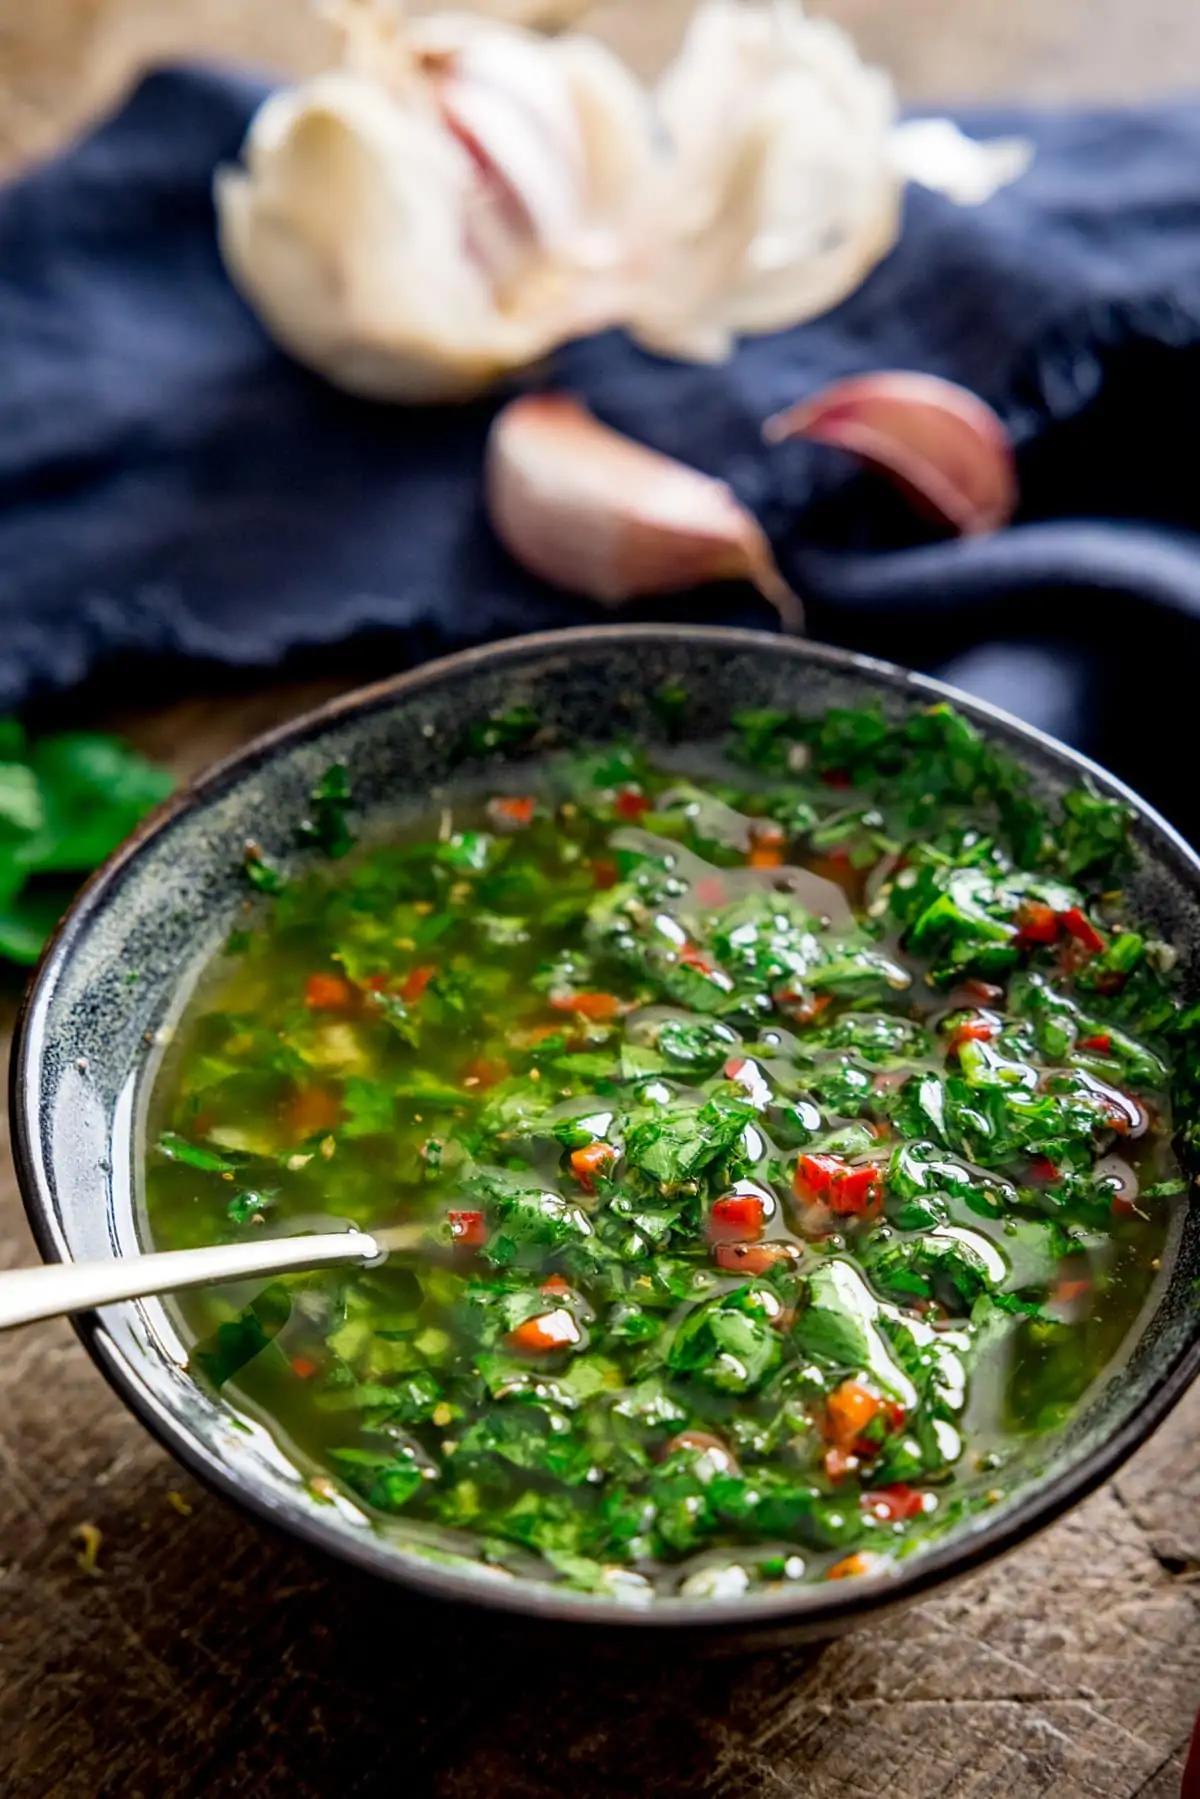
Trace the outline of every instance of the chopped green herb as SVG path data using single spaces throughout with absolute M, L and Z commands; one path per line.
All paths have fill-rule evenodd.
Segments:
M 317 787 L 304 837 L 328 854 L 286 881 L 252 852 L 246 873 L 272 903 L 226 944 L 231 961 L 201 990 L 159 1079 L 146 1187 L 156 1242 L 179 1246 L 332 1219 L 366 1228 L 410 1223 L 417 1247 L 376 1268 L 289 1277 L 232 1318 L 219 1293 L 184 1297 L 198 1370 L 237 1391 L 367 1514 L 474 1541 L 483 1561 L 640 1604 L 659 1590 L 696 1598 L 851 1571 L 860 1552 L 903 1555 L 968 1519 L 1038 1460 L 1091 1384 L 1118 1361 L 1156 1275 L 1200 1140 L 1200 1013 L 1175 992 L 1170 947 L 1148 941 L 1119 890 L 1128 854 L 1125 808 L 1086 788 L 1045 805 L 1006 758 L 947 706 L 891 717 L 878 709 L 743 714 L 728 745 L 688 749 L 686 777 L 639 746 L 615 742 L 564 753 L 523 707 L 467 728 L 463 754 L 505 761 L 491 798 L 472 780 L 418 829 L 350 856 L 348 770 L 337 764 Z M 0 837 L 38 828 L 33 764 L 11 753 L 26 774 L 0 775 Z M 663 730 L 674 744 L 686 720 L 682 696 L 662 695 Z
M 341 858 L 352 848 L 354 839 L 347 822 L 351 799 L 347 768 L 342 764 L 335 763 L 328 768 L 312 792 L 310 816 L 300 824 L 299 833 L 302 840 L 314 844 L 332 858 Z
M 0 720 L 0 957 L 21 964 L 35 963 L 50 932 L 66 908 L 79 877 L 101 863 L 171 789 L 171 776 L 110 735 L 73 731 L 30 740 L 16 720 Z

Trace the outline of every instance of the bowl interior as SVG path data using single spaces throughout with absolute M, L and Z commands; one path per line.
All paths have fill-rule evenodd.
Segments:
M 662 690 L 684 690 L 688 736 L 713 737 L 743 707 L 780 706 L 804 712 L 875 699 L 892 715 L 947 695 L 937 683 L 839 652 L 750 632 L 630 627 L 556 634 L 465 654 L 357 695 L 276 734 L 215 770 L 138 834 L 89 885 L 50 948 L 27 1004 L 13 1063 L 14 1139 L 27 1207 L 43 1253 L 52 1258 L 112 1257 L 141 1248 L 140 1124 L 164 1028 L 177 1015 L 198 973 L 245 909 L 242 845 L 252 837 L 285 868 L 301 865 L 293 830 L 314 784 L 332 760 L 349 765 L 357 826 L 372 834 L 427 806 L 431 790 L 462 774 L 464 728 L 522 703 L 567 740 L 632 734 L 652 744 L 668 730 Z M 889 1577 L 715 1603 L 663 1599 L 647 1610 L 505 1577 L 439 1556 L 398 1525 L 388 1541 L 353 1504 L 320 1502 L 271 1436 L 193 1383 L 171 1312 L 158 1301 L 121 1304 L 83 1321 L 84 1339 L 119 1392 L 176 1453 L 207 1480 L 300 1535 L 380 1572 L 432 1592 L 537 1614 L 613 1622 L 689 1623 L 702 1629 L 785 1621 L 798 1631 L 823 1630 L 972 1566 L 1048 1519 L 1106 1475 L 1162 1415 L 1195 1370 L 1200 1328 L 1192 1295 L 1200 1263 L 1200 1220 L 1186 1217 L 1155 1302 L 1121 1373 L 1095 1388 L 1034 1477 L 984 1519 L 911 1559 Z M 1143 918 L 1179 947 L 1185 991 L 1200 992 L 1200 862 L 1169 828 L 1138 804 L 1135 903 Z M 948 696 L 1019 758 L 1048 797 L 1077 782 L 1086 764 L 1059 747 L 960 695 Z M 1119 783 L 1093 770 L 1100 787 L 1125 794 Z

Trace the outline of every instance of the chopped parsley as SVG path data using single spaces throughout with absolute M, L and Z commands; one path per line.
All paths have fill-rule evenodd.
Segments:
M 466 730 L 463 787 L 424 829 L 352 856 L 350 773 L 338 764 L 316 786 L 301 837 L 318 855 L 285 881 L 251 850 L 246 873 L 264 895 L 262 919 L 229 941 L 232 968 L 194 1002 L 154 1100 L 160 1129 L 147 1169 L 155 1241 L 178 1247 L 331 1216 L 367 1227 L 410 1220 L 422 1242 L 379 1268 L 276 1280 L 242 1310 L 210 1292 L 185 1299 L 200 1375 L 245 1396 L 370 1516 L 409 1519 L 488 1560 L 603 1595 L 722 1594 L 886 1566 L 999 1498 L 1119 1352 L 1153 1281 L 1198 1138 L 1200 1015 L 1175 993 L 1169 952 L 1128 915 L 1119 888 L 1130 861 L 1126 809 L 1086 786 L 1047 808 L 1008 759 L 944 704 L 893 719 L 873 709 L 743 714 L 707 765 L 680 751 L 687 696 L 662 694 L 667 747 L 653 756 L 626 742 L 567 752 L 521 707 Z

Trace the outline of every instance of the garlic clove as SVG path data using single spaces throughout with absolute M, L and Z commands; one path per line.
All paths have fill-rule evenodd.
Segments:
M 561 317 L 519 318 L 496 308 L 490 282 L 471 256 L 461 226 L 474 175 L 466 152 L 432 117 L 396 103 L 382 86 L 345 74 L 333 74 L 273 97 L 258 111 L 244 153 L 244 168 L 219 171 L 217 193 L 221 249 L 230 274 L 285 347 L 346 389 L 383 398 L 430 400 L 459 397 L 545 353 L 559 335 Z
M 656 157 L 648 106 L 641 86 L 601 46 L 567 38 L 544 42 L 525 32 L 449 14 L 409 24 L 376 8 L 355 8 L 343 15 L 349 67 L 271 96 L 254 117 L 238 167 L 219 170 L 215 185 L 221 249 L 230 276 L 282 346 L 338 385 L 379 399 L 424 402 L 464 398 L 542 357 L 567 338 L 611 326 L 624 312 L 629 223 L 647 188 L 639 172 Z
M 887 474 L 920 505 L 962 534 L 979 534 L 998 529 L 1011 519 L 1018 497 L 1015 462 L 1008 432 L 994 410 L 972 392 L 940 378 L 915 372 L 888 371 L 843 379 L 765 422 L 765 440 L 777 444 L 797 435 L 850 452 Z
M 501 201 L 525 217 L 538 251 L 553 256 L 571 241 L 583 204 L 583 154 L 577 122 L 563 83 L 549 78 L 544 43 L 520 30 L 492 30 L 474 20 L 452 15 L 428 21 L 424 30 L 414 30 L 412 39 L 446 123 L 466 146 L 484 183 L 501 189 Z
M 901 181 L 888 149 L 896 108 L 890 81 L 861 61 L 849 37 L 829 21 L 807 19 L 797 1 L 704 0 L 693 16 L 679 57 L 660 82 L 655 98 L 672 149 L 663 178 L 657 263 L 632 320 L 637 337 L 655 349 L 692 357 L 697 339 L 726 354 L 735 335 L 781 329 L 822 313 L 847 295 L 892 246 L 899 232 Z
M 549 66 L 563 83 L 575 117 L 583 159 L 585 184 L 590 214 L 586 222 L 589 232 L 602 234 L 610 261 L 634 255 L 650 219 L 650 201 L 660 162 L 659 133 L 649 94 L 615 55 L 599 42 L 585 35 L 569 33 L 543 47 Z
M 517 561 L 541 579 L 614 607 L 635 596 L 680 591 L 713 581 L 747 579 L 776 607 L 787 630 L 802 629 L 801 605 L 781 577 L 763 530 L 726 484 L 633 441 L 605 425 L 569 395 L 525 395 L 505 406 L 491 426 L 485 461 L 485 504 L 497 536 Z

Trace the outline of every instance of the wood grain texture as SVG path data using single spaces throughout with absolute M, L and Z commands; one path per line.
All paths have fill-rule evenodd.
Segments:
M 1200 1683 L 1200 1393 L 1193 1394 L 1117 1480 L 1044 1537 L 958 1589 L 822 1650 L 675 1665 L 667 1646 L 638 1667 L 605 1661 L 575 1668 L 453 1615 L 431 1619 L 398 1594 L 322 1562 L 249 1522 L 187 1478 L 122 1409 L 63 1323 L 0 1339 L 0 1793 L 7 1799 L 277 1799 L 629 1799 L 649 1793 L 745 1799 L 1175 1799 Z M 1184 80 L 1200 66 L 1200 9 L 1165 0 L 830 0 L 823 6 L 896 70 L 906 95 L 1139 95 Z M 147 58 L 217 51 L 288 72 L 311 68 L 322 55 L 321 28 L 298 0 L 0 0 L 0 163 L 46 150 L 111 97 Z M 330 682 L 210 695 L 116 721 L 184 773 L 335 690 Z M 685 0 L 603 0 L 596 23 L 649 72 L 670 52 Z M 0 1173 L 0 1267 L 33 1258 L 8 1162 Z M 79 1568 L 71 1531 L 85 1521 L 102 1532 L 98 1573 Z

